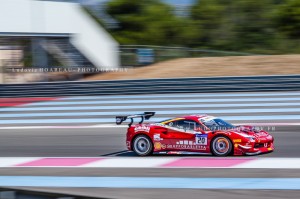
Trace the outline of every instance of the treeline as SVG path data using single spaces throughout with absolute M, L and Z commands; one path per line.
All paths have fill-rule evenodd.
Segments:
M 110 30 L 111 34 L 122 44 L 164 45 L 171 46 L 181 46 L 222 50 L 269 54 L 286 53 L 300 53 L 300 0 L 198 0 L 189 10 L 189 15 L 184 17 L 175 15 L 174 8 L 158 0 L 111 0 L 107 6 L 107 12 L 119 22 L 119 27 L 115 29 Z

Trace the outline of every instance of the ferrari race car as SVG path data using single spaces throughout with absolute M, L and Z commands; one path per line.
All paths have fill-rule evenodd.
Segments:
M 126 143 L 128 150 L 134 151 L 138 156 L 146 156 L 153 153 L 160 154 L 212 154 L 216 156 L 241 155 L 253 155 L 270 152 L 274 150 L 274 137 L 265 131 L 257 129 L 251 126 L 235 126 L 217 117 L 206 115 L 192 115 L 175 118 L 153 123 L 143 123 L 144 121 L 149 119 L 156 114 L 153 112 L 146 112 L 142 114 L 123 116 L 116 116 L 116 124 L 118 125 L 122 124 L 125 120 L 129 119 L 131 120 L 127 131 Z M 140 122 L 134 125 L 133 126 L 134 118 L 141 118 Z

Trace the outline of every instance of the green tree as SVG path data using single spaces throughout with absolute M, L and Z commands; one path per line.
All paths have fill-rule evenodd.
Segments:
M 187 33 L 185 28 L 192 27 L 191 23 L 186 21 L 183 19 L 176 16 L 172 7 L 157 0 L 113 0 L 108 5 L 107 12 L 119 22 L 119 28 L 112 31 L 113 36 L 122 44 L 139 44 L 170 45 L 182 45 L 186 42 L 189 43 L 186 39 L 191 33 Z
M 244 51 L 263 48 L 266 49 L 271 47 L 273 37 L 271 13 L 273 8 L 273 2 L 269 0 L 258 1 L 254 0 L 232 1 L 226 0 L 199 0 L 192 9 L 192 19 L 197 22 L 199 31 L 199 44 L 213 48 L 229 50 Z
M 276 24 L 279 31 L 280 31 L 292 39 L 299 39 L 300 37 L 300 0 L 287 0 L 287 1 L 279 6 L 277 10 L 275 20 L 276 18 Z
M 134 44 L 180 46 L 207 48 L 222 50 L 262 53 L 270 54 L 274 53 L 291 52 L 300 52 L 298 45 L 300 38 L 300 0 L 241 0 L 237 1 L 227 0 L 197 0 L 190 10 L 190 17 L 184 18 L 176 16 L 172 6 L 163 3 L 159 0 L 113 0 L 108 3 L 108 13 L 120 22 L 119 27 L 110 31 L 115 38 L 122 44 Z
M 191 9 L 191 17 L 195 24 L 197 28 L 198 33 L 195 45 L 198 46 L 203 46 L 214 47 L 216 44 L 217 40 L 221 38 L 221 33 L 223 18 L 222 18 L 224 13 L 225 7 L 217 0 L 198 0 L 195 4 Z
M 236 49 L 258 51 L 262 49 L 266 50 L 273 49 L 272 43 L 274 42 L 274 31 L 273 27 L 272 14 L 274 7 L 272 1 L 268 0 L 257 1 L 255 0 L 245 0 L 241 1 L 233 1 L 231 5 L 231 13 L 226 16 L 231 16 L 233 25 L 232 31 L 233 31 L 235 41 L 231 42 L 231 45 Z

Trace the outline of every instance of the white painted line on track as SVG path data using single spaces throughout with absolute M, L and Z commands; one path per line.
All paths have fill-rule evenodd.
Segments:
M 275 96 L 295 96 L 300 95 L 300 92 L 280 92 L 276 93 L 213 93 L 209 94 L 205 93 L 201 94 L 193 93 L 187 94 L 181 93 L 183 94 L 159 94 L 139 95 L 127 95 L 107 96 L 86 96 L 70 97 L 60 98 L 63 100 L 81 100 L 102 99 L 130 99 L 151 98 L 162 98 L 169 97 L 178 98 L 199 97 L 255 97 L 270 96 L 274 97 Z
M 10 130 L 17 129 L 15 130 L 22 129 L 74 129 L 81 128 L 79 129 L 90 128 L 125 128 L 129 126 L 127 125 L 111 125 L 107 124 L 109 125 L 98 125 L 74 126 L 16 126 L 4 127 L 0 127 L 0 130 Z
M 288 103 L 284 102 L 274 103 L 268 103 L 262 102 L 264 103 L 234 103 L 236 104 L 229 103 L 225 103 L 211 104 L 207 103 L 195 104 L 171 104 L 159 105 L 161 104 L 153 105 L 128 105 L 104 106 L 100 105 L 102 104 L 95 106 L 63 106 L 59 107 L 55 106 L 51 107 L 45 106 L 41 106 L 38 104 L 32 104 L 31 106 L 21 107 L 23 108 L 17 107 L 2 108 L 1 107 L 0 112 L 10 112 L 37 111 L 61 111 L 96 110 L 111 110 L 134 109 L 143 109 L 142 111 L 148 110 L 151 109 L 161 109 L 172 108 L 176 109 L 177 108 L 233 108 L 233 107 L 238 109 L 238 107 L 281 107 L 296 106 L 300 106 L 300 102 L 294 102 Z M 34 106 L 38 106 L 39 107 L 34 107 Z M 136 110 L 134 111 L 138 111 L 140 110 Z
M 284 113 L 288 112 L 289 113 L 300 112 L 300 108 L 279 108 L 259 109 L 255 109 L 251 108 L 253 109 L 232 109 L 224 110 L 220 109 L 216 110 L 184 110 L 162 111 L 158 111 L 157 110 L 156 115 L 160 115 L 181 114 L 186 114 L 188 111 L 190 115 L 191 114 L 203 113 L 208 114 L 215 114 L 236 113 Z M 131 112 L 122 112 L 118 111 L 120 112 L 76 112 L 64 113 L 66 112 L 58 113 L 22 113 L 12 114 L 0 114 L 0 118 L 8 118 L 25 117 L 23 118 L 30 117 L 57 117 L 62 116 L 60 117 L 75 116 L 107 116 L 124 115 L 128 115 L 132 114 L 132 110 Z
M 81 124 L 87 123 L 102 124 L 113 123 L 115 122 L 115 118 L 85 118 L 79 119 L 75 118 L 71 119 L 72 118 L 69 118 L 65 119 L 28 119 L 16 120 L 18 119 L 12 120 L 0 120 L 0 124 L 3 125 L 7 125 L 12 124 L 10 125 L 21 124 L 55 124 L 50 126 L 52 126 L 60 124 L 74 124 L 74 123 L 78 124 L 83 123 Z M 300 115 L 269 115 L 247 116 L 241 115 L 239 116 L 222 116 L 222 119 L 229 121 L 238 121 L 242 122 L 249 123 L 252 121 L 276 121 L 280 122 L 284 121 L 288 122 L 292 120 L 300 120 Z M 156 122 L 164 120 L 170 119 L 170 117 L 157 117 L 149 120 L 151 121 L 149 122 Z
M 97 104 L 101 105 L 108 104 L 136 104 L 157 103 L 181 103 L 179 102 L 186 103 L 192 103 L 190 102 L 198 103 L 209 102 L 207 103 L 216 102 L 260 102 L 281 101 L 293 101 L 300 100 L 300 98 L 298 97 L 288 97 L 276 98 L 272 98 L 268 97 L 270 98 L 239 98 L 219 99 L 214 99 L 216 98 L 210 99 L 170 99 L 166 100 L 162 99 L 157 100 L 155 99 L 151 100 L 147 99 L 143 100 L 110 100 L 98 101 L 100 100 L 94 101 L 76 101 L 72 102 L 62 101 L 58 101 L 40 102 L 39 105 L 49 106 L 50 105 L 88 105 Z
M 128 128 L 128 125 L 120 125 L 106 124 L 100 125 L 91 125 L 73 126 L 31 126 L 16 126 L 0 127 L 0 130 L 12 130 L 17 129 L 15 130 L 22 129 L 75 129 L 80 128 L 78 129 L 93 128 Z M 277 127 L 282 126 L 300 126 L 300 123 L 235 123 L 234 125 L 238 126 L 241 125 L 248 125 L 262 127 L 273 126 Z

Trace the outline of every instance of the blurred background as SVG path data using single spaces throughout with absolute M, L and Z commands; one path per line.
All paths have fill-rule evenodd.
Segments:
M 248 75 L 297 74 L 300 72 L 298 68 L 300 47 L 300 0 L 266 0 L 262 1 L 248 0 L 232 1 L 224 0 L 55 0 L 0 0 L 0 66 L 2 71 L 0 79 L 0 83 L 18 83 L 35 81 L 86 80 L 149 78 L 185 77 Z M 33 68 L 45 69 L 38 72 L 15 72 L 14 68 Z M 64 70 L 54 71 L 49 68 L 80 68 L 80 70 Z M 129 71 L 120 70 L 110 71 L 119 68 L 129 68 Z M 85 70 L 81 68 L 88 68 L 92 70 Z
M 299 199 L 300 187 L 299 123 L 300 119 L 300 0 L 0 0 L 0 199 L 57 198 L 63 199 L 88 198 L 157 199 L 192 198 L 273 199 L 292 198 Z M 153 122 L 191 114 L 210 114 L 220 117 L 236 125 L 251 125 L 261 127 L 269 131 L 275 138 L 275 152 L 255 157 L 214 158 L 200 155 L 167 157 L 163 155 L 143 158 L 126 149 L 126 125 L 116 127 L 116 116 L 138 114 L 146 111 L 156 112 Z M 114 80 L 131 79 L 127 81 L 87 81 L 92 80 Z

